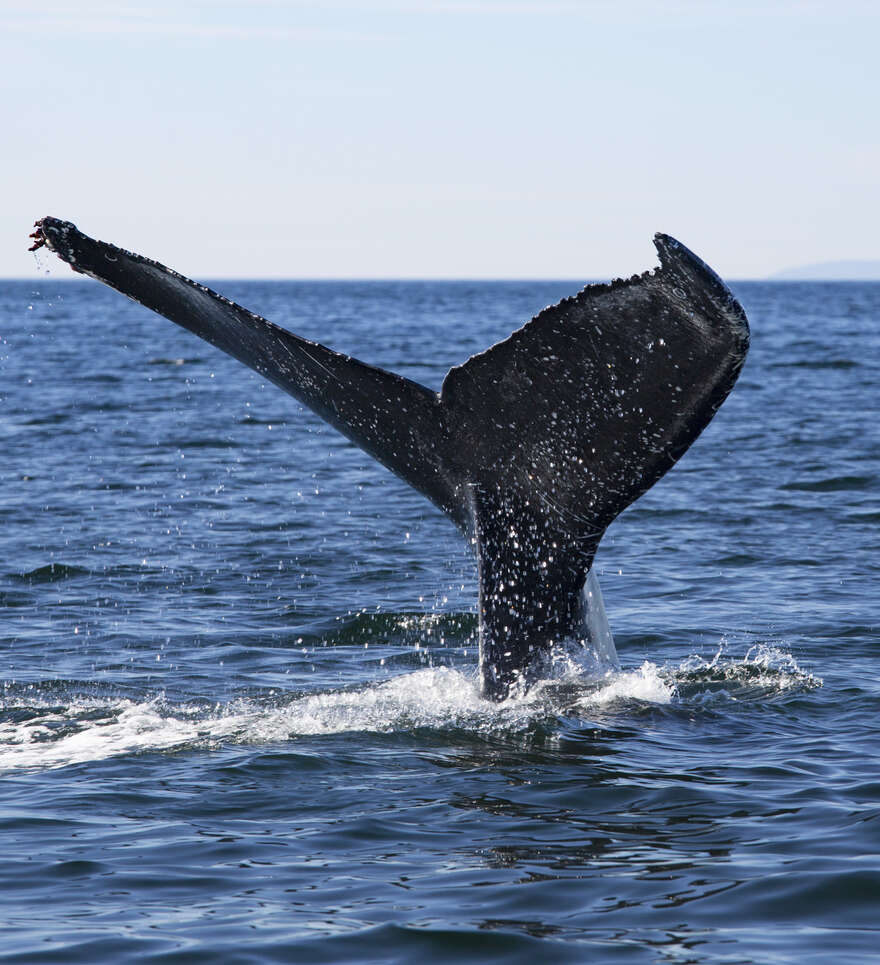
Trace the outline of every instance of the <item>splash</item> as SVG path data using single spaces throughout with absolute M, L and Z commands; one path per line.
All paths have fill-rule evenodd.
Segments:
M 0 771 L 66 766 L 124 755 L 214 746 L 224 743 L 282 743 L 302 737 L 357 732 L 389 733 L 428 729 L 462 728 L 482 733 L 520 731 L 540 720 L 551 720 L 571 710 L 571 703 L 558 698 L 551 687 L 537 686 L 527 694 L 498 703 L 481 698 L 474 675 L 443 667 L 423 669 L 361 688 L 303 695 L 280 704 L 241 699 L 219 708 L 171 703 L 160 696 L 141 702 L 124 699 L 100 698 L 78 699 L 59 705 L 58 697 L 42 702 L 29 696 L 26 708 L 19 702 L 7 700 L 0 703 L 0 713 L 7 721 L 0 724 Z M 605 706 L 618 699 L 668 701 L 672 691 L 659 685 L 644 668 L 631 673 L 611 674 L 581 700 L 583 709 Z
M 799 668 L 793 656 L 779 647 L 762 645 L 752 648 L 741 661 L 723 658 L 723 647 L 710 661 L 694 655 L 673 669 L 646 661 L 636 670 L 605 669 L 600 673 L 590 673 L 571 651 L 559 653 L 548 677 L 526 693 L 498 703 L 481 698 L 474 674 L 445 667 L 426 668 L 362 687 L 301 695 L 283 700 L 240 699 L 224 705 L 173 703 L 158 695 L 146 700 L 74 697 L 68 700 L 55 693 L 42 698 L 38 689 L 21 698 L 8 695 L 0 701 L 0 771 L 68 766 L 126 755 L 204 748 L 230 743 L 260 744 L 283 743 L 305 737 L 351 733 L 403 733 L 421 729 L 463 729 L 482 734 L 523 732 L 537 722 L 558 723 L 561 718 L 588 716 L 626 709 L 629 704 L 705 706 L 709 702 L 754 701 L 821 686 L 822 681 Z
M 695 703 L 741 702 L 775 698 L 786 693 L 814 690 L 822 686 L 822 680 L 799 666 L 793 654 L 779 644 L 761 643 L 752 646 L 740 660 L 725 657 L 726 641 L 722 640 L 716 653 L 710 661 L 695 655 L 684 661 L 673 675 L 678 695 L 683 701 Z
M 581 705 L 585 711 L 593 707 L 606 707 L 615 702 L 625 700 L 635 700 L 649 703 L 662 704 L 672 703 L 677 693 L 674 685 L 661 670 L 658 666 L 646 660 L 638 670 L 611 675 L 609 680 L 597 690 L 581 699 Z

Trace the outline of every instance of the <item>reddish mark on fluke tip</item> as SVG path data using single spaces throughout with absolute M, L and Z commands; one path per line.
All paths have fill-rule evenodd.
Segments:
M 37 221 L 33 224 L 37 230 L 30 234 L 29 238 L 35 239 L 33 245 L 28 250 L 33 252 L 46 245 L 46 239 L 42 229 L 42 221 Z

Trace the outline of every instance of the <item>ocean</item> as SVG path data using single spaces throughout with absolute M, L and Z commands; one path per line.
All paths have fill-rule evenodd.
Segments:
M 526 695 L 496 706 L 477 695 L 476 568 L 461 537 L 439 511 L 286 395 L 211 347 L 95 282 L 42 278 L 0 282 L 0 510 L 3 556 L 0 565 L 0 961 L 43 963 L 483 962 L 772 963 L 876 962 L 880 940 L 880 481 L 880 283 L 741 283 L 732 285 L 752 323 L 752 349 L 734 393 L 681 462 L 610 527 L 595 561 L 622 669 L 599 678 L 581 672 L 574 658 Z M 215 283 L 221 292 L 287 328 L 437 389 L 449 367 L 505 336 L 543 306 L 579 289 L 579 282 L 239 282 Z

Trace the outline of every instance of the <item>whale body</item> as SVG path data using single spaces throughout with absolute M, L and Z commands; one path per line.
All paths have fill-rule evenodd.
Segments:
M 543 658 L 558 641 L 585 640 L 602 602 L 591 566 L 602 535 L 614 518 L 671 468 L 703 430 L 733 387 L 748 352 L 749 326 L 743 309 L 719 277 L 684 245 L 664 234 L 654 236 L 661 267 L 629 279 L 593 285 L 545 309 L 504 340 L 448 371 L 440 393 L 291 333 L 155 261 L 86 236 L 70 223 L 46 216 L 35 224 L 33 249 L 45 245 L 78 272 L 93 277 L 191 331 L 252 368 L 312 410 L 434 503 L 469 539 L 479 560 L 480 684 L 485 697 L 501 700 L 529 682 Z

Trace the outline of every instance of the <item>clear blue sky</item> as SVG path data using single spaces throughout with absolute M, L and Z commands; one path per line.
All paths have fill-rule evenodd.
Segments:
M 0 3 L 0 53 L 3 203 L 0 207 L 0 276 L 39 277 L 25 240 L 34 219 L 47 213 L 74 221 L 86 232 L 142 252 L 195 277 L 605 277 L 639 271 L 656 263 L 650 237 L 657 229 L 676 235 L 729 278 L 760 277 L 790 265 L 842 258 L 880 258 L 880 4 L 873 2 L 652 2 L 549 0 L 309 0 L 233 2 L 29 2 Z

